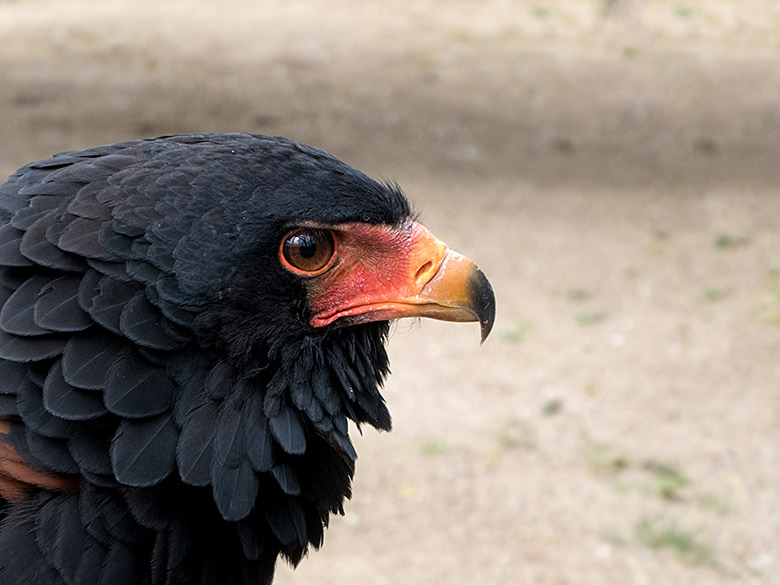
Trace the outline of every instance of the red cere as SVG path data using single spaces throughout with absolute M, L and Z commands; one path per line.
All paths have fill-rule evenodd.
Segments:
M 352 317 L 369 312 L 382 310 L 384 304 L 416 296 L 419 291 L 418 275 L 422 267 L 431 267 L 433 274 L 447 251 L 446 245 L 435 238 L 422 225 L 410 221 L 399 228 L 361 224 L 347 224 L 336 229 L 336 236 L 339 241 L 339 252 L 337 261 L 329 271 L 314 280 L 309 286 L 309 304 L 314 316 L 310 322 L 315 326 L 326 325 L 342 317 Z

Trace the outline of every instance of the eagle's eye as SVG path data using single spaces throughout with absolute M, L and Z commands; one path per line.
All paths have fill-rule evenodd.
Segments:
M 280 258 L 282 263 L 287 269 L 300 274 L 312 275 L 321 273 L 328 269 L 335 258 L 336 244 L 332 233 L 328 230 L 311 228 L 300 228 L 287 234 L 282 242 Z

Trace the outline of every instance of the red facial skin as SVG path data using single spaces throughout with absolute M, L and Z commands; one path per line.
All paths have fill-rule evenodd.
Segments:
M 479 321 L 473 305 L 469 280 L 478 268 L 466 258 L 452 251 L 419 223 L 410 221 L 398 227 L 393 227 L 353 223 L 327 227 L 335 237 L 334 259 L 321 270 L 308 275 L 292 267 L 282 258 L 282 262 L 292 271 L 305 276 L 311 313 L 310 324 L 316 328 L 336 323 L 350 324 L 412 316 L 433 318 L 452 321 Z

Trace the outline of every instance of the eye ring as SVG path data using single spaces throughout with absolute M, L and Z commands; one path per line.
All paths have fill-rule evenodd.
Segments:
M 298 228 L 287 233 L 282 240 L 280 247 L 279 256 L 281 263 L 286 269 L 299 275 L 312 276 L 320 274 L 328 270 L 333 264 L 336 258 L 336 239 L 330 230 L 315 228 Z

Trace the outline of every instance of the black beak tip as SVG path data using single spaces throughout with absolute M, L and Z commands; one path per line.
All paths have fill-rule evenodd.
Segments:
M 472 306 L 480 322 L 481 334 L 481 344 L 485 341 L 489 335 L 494 325 L 496 305 L 494 293 L 491 285 L 484 273 L 477 267 L 469 279 L 469 284 L 472 302 Z

